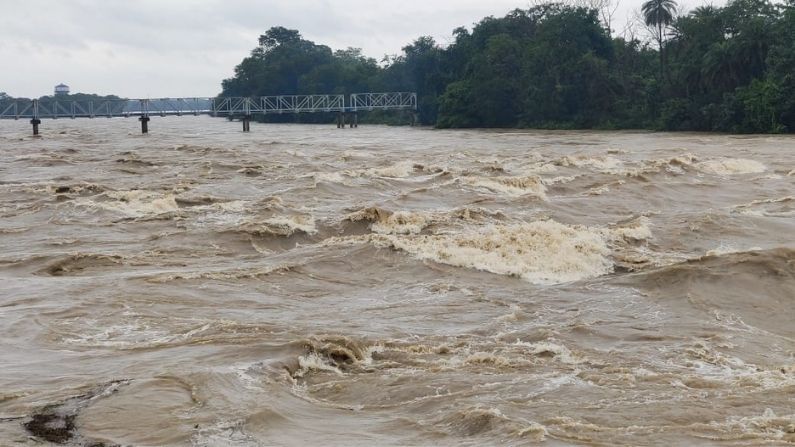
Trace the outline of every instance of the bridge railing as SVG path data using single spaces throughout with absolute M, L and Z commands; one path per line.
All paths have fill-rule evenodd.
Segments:
M 0 118 L 10 119 L 31 118 L 91 118 L 99 116 L 122 116 L 127 110 L 127 101 L 121 100 L 81 101 L 47 100 L 14 100 L 8 103 L 0 103 Z
M 195 97 L 193 98 L 168 98 L 152 99 L 132 100 L 128 109 L 133 115 L 151 115 L 172 116 L 208 114 L 212 111 L 213 100 L 210 98 L 203 98 Z
M 122 100 L 62 100 L 54 99 L 32 100 L 13 100 L 9 102 L 0 103 L 0 119 L 47 118 L 84 118 L 107 117 L 122 117 L 152 115 L 177 115 L 190 114 L 194 115 L 211 113 L 212 98 L 163 98 L 162 99 Z
M 350 95 L 350 107 L 353 111 L 364 110 L 412 109 L 417 110 L 417 97 L 416 93 L 410 92 L 387 92 L 385 93 L 355 93 Z
M 0 100 L 0 119 L 84 118 L 109 117 L 193 115 L 208 114 L 218 116 L 249 116 L 257 114 L 310 113 L 323 112 L 355 112 L 371 110 L 417 109 L 417 97 L 415 93 L 405 92 L 387 92 L 383 93 L 355 93 L 350 96 L 350 103 L 346 104 L 345 95 L 285 95 L 256 97 L 190 98 L 121 99 L 99 100 L 72 100 L 55 97 L 51 98 L 27 100 Z
M 213 100 L 210 113 L 221 115 L 240 115 L 298 113 L 329 112 L 341 112 L 345 110 L 344 95 L 280 95 L 249 98 L 245 97 L 234 97 L 220 98 Z

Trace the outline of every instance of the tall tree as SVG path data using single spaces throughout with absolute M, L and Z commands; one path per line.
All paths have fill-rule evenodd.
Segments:
M 420 121 L 425 124 L 434 124 L 437 119 L 437 107 L 438 97 L 446 86 L 441 71 L 443 51 L 431 36 L 422 36 L 409 45 L 403 47 L 404 56 L 402 60 L 404 69 L 418 97 L 419 107 L 418 113 Z
M 674 21 L 674 13 L 678 3 L 674 0 L 648 0 L 642 6 L 642 11 L 646 25 L 657 27 L 657 34 L 656 38 L 659 47 L 660 67 L 661 80 L 664 74 L 664 29 Z
M 298 31 L 280 27 L 271 28 L 260 36 L 257 47 L 236 67 L 234 76 L 223 83 L 223 96 L 328 93 L 344 94 L 367 91 L 417 91 L 421 122 L 442 127 L 503 127 L 526 126 L 562 128 L 645 128 L 740 132 L 795 132 L 795 0 L 728 0 L 725 6 L 703 6 L 687 14 L 678 12 L 675 0 L 648 0 L 637 16 L 653 36 L 648 43 L 633 38 L 613 38 L 606 28 L 609 21 L 600 6 L 615 4 L 616 0 L 530 0 L 538 6 L 511 11 L 503 17 L 486 17 L 469 29 L 461 26 L 453 31 L 455 42 L 442 47 L 429 37 L 421 37 L 405 47 L 401 54 L 385 58 L 380 64 L 354 47 L 336 51 L 303 38 Z M 319 115 L 269 115 L 268 121 L 332 119 Z M 387 114 L 374 113 L 365 119 L 382 122 L 398 122 Z

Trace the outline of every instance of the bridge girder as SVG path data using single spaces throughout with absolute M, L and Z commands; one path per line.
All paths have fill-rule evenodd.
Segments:
M 397 92 L 383 93 L 355 93 L 350 96 L 350 103 L 346 104 L 345 95 L 287 95 L 256 97 L 194 98 L 175 98 L 100 100 L 68 100 L 55 98 L 43 100 L 13 100 L 0 102 L 0 119 L 84 118 L 107 117 L 130 117 L 200 115 L 227 116 L 249 116 L 257 114 L 310 113 L 329 112 L 343 113 L 370 110 L 386 110 L 417 109 L 417 98 L 415 93 Z

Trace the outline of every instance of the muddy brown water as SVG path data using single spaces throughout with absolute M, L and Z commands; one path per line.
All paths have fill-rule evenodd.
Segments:
M 795 443 L 795 137 L 621 132 L 456 131 L 370 126 L 341 130 L 331 126 L 255 125 L 249 135 L 223 119 L 185 117 L 153 119 L 149 136 L 138 135 L 137 122 L 123 119 L 44 122 L 41 138 L 32 138 L 24 122 L 0 122 L 0 444 L 234 446 L 285 445 L 786 445 Z

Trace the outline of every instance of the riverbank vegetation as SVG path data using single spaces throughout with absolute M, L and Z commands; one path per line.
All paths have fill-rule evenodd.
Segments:
M 444 128 L 475 127 L 510 127 L 690 130 L 758 133 L 795 132 L 795 0 L 775 4 L 764 0 L 732 0 L 724 7 L 702 6 L 690 11 L 678 11 L 674 0 L 649 0 L 640 12 L 638 24 L 618 33 L 611 30 L 610 15 L 602 8 L 556 3 L 515 10 L 500 18 L 486 17 L 470 29 L 462 27 L 453 31 L 454 41 L 444 48 L 430 37 L 421 37 L 403 48 L 402 54 L 375 60 L 352 48 L 336 51 L 303 38 L 298 31 L 275 26 L 260 37 L 257 48 L 235 68 L 235 76 L 222 82 L 223 96 L 364 92 L 369 91 L 416 91 L 419 97 L 419 117 L 422 123 Z
M 29 101 L 32 99 L 37 99 L 43 102 L 49 102 L 54 100 L 63 101 L 87 101 L 120 100 L 125 99 L 114 95 L 103 95 L 80 93 L 57 95 L 47 95 L 36 98 L 13 97 L 4 92 L 0 91 L 0 112 L 11 105 L 14 101 Z

